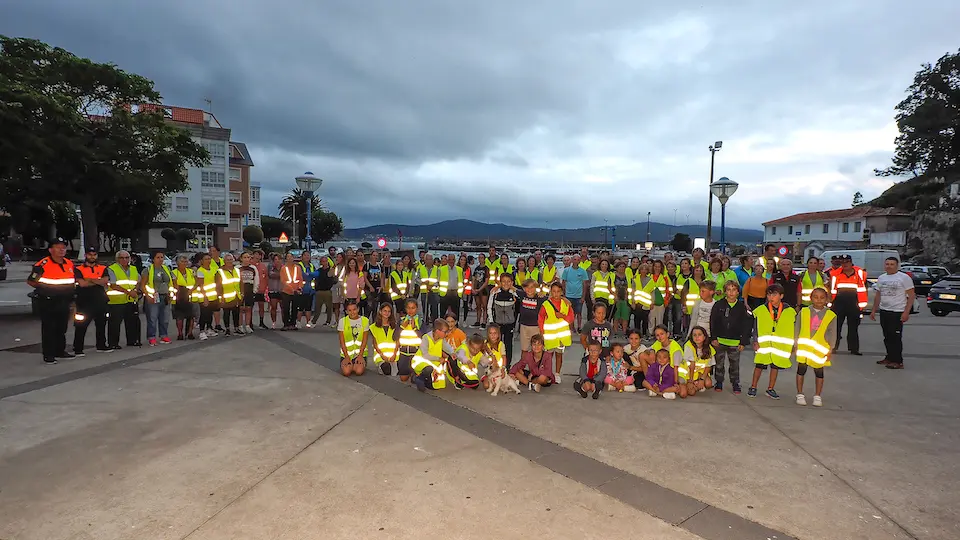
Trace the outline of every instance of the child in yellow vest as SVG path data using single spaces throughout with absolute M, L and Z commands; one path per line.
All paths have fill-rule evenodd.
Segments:
M 360 375 L 364 373 L 366 365 L 366 348 L 369 329 L 369 320 L 359 315 L 359 307 L 356 302 L 350 301 L 346 307 L 347 316 L 340 320 L 338 327 L 340 341 L 341 363 L 341 373 L 345 376 Z
M 782 302 L 784 290 L 780 284 L 774 283 L 767 287 L 767 302 L 753 311 L 755 323 L 752 335 L 752 343 L 755 354 L 755 368 L 750 389 L 747 396 L 754 399 L 757 395 L 757 385 L 763 371 L 770 367 L 770 373 L 766 395 L 773 399 L 780 399 L 775 387 L 779 369 L 790 369 L 792 364 L 790 359 L 795 342 L 795 330 L 796 312 L 794 308 Z
M 815 395 L 813 399 L 813 405 L 817 407 L 823 406 L 821 397 L 824 381 L 824 367 L 831 365 L 829 358 L 831 353 L 830 345 L 836 342 L 836 315 L 826 307 L 828 297 L 826 289 L 817 287 L 810 293 L 811 305 L 802 309 L 796 320 L 797 358 L 798 365 L 796 378 L 797 386 L 796 404 L 803 406 L 807 405 L 803 390 L 804 378 L 808 365 L 814 369 L 815 377 Z

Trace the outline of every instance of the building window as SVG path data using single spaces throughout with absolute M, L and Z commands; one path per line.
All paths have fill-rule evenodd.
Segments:
M 829 224 L 825 224 L 827 223 L 823 224 L 822 232 L 825 234 L 829 233 Z
M 771 234 L 774 235 L 777 233 L 777 229 L 776 226 L 772 226 L 771 229 Z
M 811 230 L 811 225 L 808 224 L 804 226 L 804 233 L 806 234 L 810 234 Z
M 201 188 L 212 188 L 221 190 L 225 188 L 224 172 L 212 171 L 201 171 Z
M 850 223 L 848 222 L 844 222 L 842 225 L 842 233 L 848 233 L 849 231 L 849 227 Z
M 189 212 L 189 199 L 186 197 L 179 197 L 179 196 L 175 198 L 175 211 L 180 212 Z
M 258 188 L 251 188 L 250 191 L 250 200 L 253 202 L 259 202 L 260 200 L 260 189 Z
M 231 205 L 242 205 L 242 199 L 241 192 L 237 191 L 229 191 L 229 201 Z
M 226 216 L 226 205 L 224 200 L 218 200 L 204 199 L 201 201 L 202 205 L 202 216 Z
M 788 226 L 788 235 L 792 235 L 794 231 L 794 227 L 792 226 Z
M 210 155 L 210 159 L 211 163 L 223 163 L 225 160 L 225 145 L 221 142 L 203 142 L 202 146 Z
M 240 169 L 234 168 L 230 168 L 229 173 L 230 180 L 233 182 L 237 182 L 241 181 L 241 173 Z
M 854 232 L 861 232 L 862 223 L 860 222 L 855 222 L 854 225 Z
M 225 232 L 240 232 L 240 218 L 232 218 L 229 220 L 229 224 Z
M 260 209 L 258 208 L 252 208 L 250 211 L 250 217 L 251 221 L 258 223 L 260 222 L 261 216 Z

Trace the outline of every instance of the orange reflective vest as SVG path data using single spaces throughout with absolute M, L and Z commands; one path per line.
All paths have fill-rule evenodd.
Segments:
M 850 292 L 856 291 L 859 309 L 864 309 L 867 305 L 866 272 L 858 267 L 854 267 L 854 271 L 852 275 L 846 275 L 843 271 L 839 271 L 832 274 L 831 279 L 831 293 L 835 303 L 838 294 L 845 291 Z

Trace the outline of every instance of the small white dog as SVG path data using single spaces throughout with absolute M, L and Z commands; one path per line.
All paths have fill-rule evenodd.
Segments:
M 489 358 L 488 362 L 486 376 L 488 383 L 487 392 L 496 397 L 502 389 L 505 392 L 512 389 L 517 394 L 521 393 L 519 386 L 518 381 L 507 373 L 505 367 L 498 364 Z

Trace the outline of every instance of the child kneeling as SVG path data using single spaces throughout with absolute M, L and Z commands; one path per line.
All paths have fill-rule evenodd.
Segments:
M 600 344 L 596 342 L 591 342 L 588 346 L 588 353 L 581 362 L 579 378 L 574 381 L 574 389 L 580 394 L 582 398 L 586 398 L 588 393 L 592 393 L 593 399 L 598 399 L 603 387 L 607 374 L 607 364 L 600 359 L 601 348 Z
M 605 378 L 606 389 L 609 391 L 628 392 L 635 392 L 636 388 L 634 384 L 634 376 L 630 375 L 629 366 L 629 361 L 624 358 L 624 345 L 620 343 L 614 343 L 611 347 L 611 354 L 607 361 L 608 372 Z
M 670 364 L 670 353 L 665 349 L 661 349 L 656 352 L 656 363 L 649 367 L 642 385 L 647 390 L 650 397 L 661 396 L 666 399 L 675 399 L 679 388 L 677 383 L 675 370 Z

